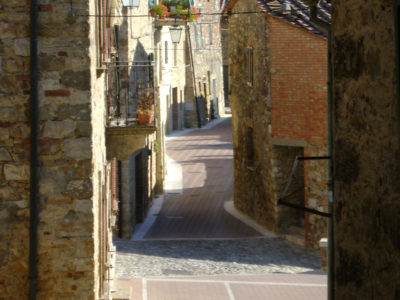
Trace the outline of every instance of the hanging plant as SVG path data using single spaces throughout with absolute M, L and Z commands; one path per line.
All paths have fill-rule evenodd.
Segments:
M 188 20 L 189 22 L 193 22 L 198 19 L 200 15 L 197 9 L 195 8 L 191 9 L 187 8 L 183 8 L 179 6 L 178 6 L 176 10 L 176 16 L 185 19 L 183 20 Z
M 168 10 L 167 6 L 164 5 L 160 3 L 150 8 L 150 12 L 151 16 L 156 17 L 154 16 L 158 15 L 160 19 L 164 19 L 167 15 L 168 17 Z

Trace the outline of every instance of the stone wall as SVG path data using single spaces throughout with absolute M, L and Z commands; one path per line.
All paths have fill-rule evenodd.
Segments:
M 229 37 L 230 101 L 233 117 L 233 127 L 235 158 L 235 205 L 260 223 L 275 231 L 282 232 L 295 225 L 306 228 L 301 235 L 309 247 L 318 247 L 318 242 L 321 237 L 326 235 L 326 219 L 305 213 L 303 223 L 302 212 L 293 212 L 293 215 L 300 215 L 298 222 L 291 222 L 283 219 L 292 217 L 287 208 L 277 207 L 277 202 L 289 177 L 291 167 L 297 154 L 302 153 L 306 156 L 326 155 L 327 121 L 327 44 L 326 39 L 266 13 L 249 16 L 232 14 L 229 18 Z M 297 203 L 322 210 L 327 210 L 327 165 L 311 161 L 298 164 L 304 170 L 302 186 L 303 190 L 298 193 Z M 232 11 L 252 11 L 259 10 L 257 3 L 237 1 Z
M 0 141 L 0 286 L 0 295 L 5 298 L 26 299 L 29 287 L 28 277 L 29 237 L 29 159 L 30 153 L 29 138 L 30 134 L 29 119 L 29 98 L 30 88 L 29 65 L 29 7 L 26 2 L 16 1 L 1 2 L 0 11 Z
M 214 118 L 224 114 L 224 93 L 222 67 L 221 33 L 220 30 L 220 16 L 216 15 L 206 15 L 220 11 L 220 2 L 216 0 L 207 1 L 201 0 L 196 3 L 198 9 L 204 15 L 194 22 L 190 24 L 190 32 L 194 69 L 194 74 L 195 78 L 194 83 L 196 87 L 195 91 L 197 92 L 196 96 L 204 95 L 207 104 L 206 109 L 208 120 L 212 118 L 212 112 Z M 215 84 L 215 91 L 213 91 L 213 79 Z M 211 101 L 213 101 L 213 108 L 211 108 Z M 213 98 L 218 98 L 218 104 L 216 99 Z M 196 117 L 196 115 L 191 116 Z
M 288 181 L 288 178 L 295 160 L 296 156 L 302 156 L 304 155 L 302 147 L 285 146 L 278 146 L 274 145 L 272 148 L 272 172 L 274 180 L 274 199 L 280 199 Z M 279 232 L 283 234 L 290 234 L 293 227 L 303 229 L 305 224 L 304 219 L 304 212 L 289 207 L 281 206 L 277 206 L 278 224 Z M 293 180 L 286 193 L 287 197 L 285 200 L 300 205 L 304 205 L 304 164 L 300 161 L 295 172 Z
M 272 144 L 292 146 L 297 145 L 304 147 L 304 156 L 327 156 L 327 38 L 314 34 L 302 28 L 298 28 L 284 20 L 272 16 L 268 20 L 270 43 L 269 52 L 271 59 L 271 135 L 273 139 Z M 303 204 L 315 209 L 327 212 L 327 161 L 320 161 L 312 160 L 298 163 L 304 170 L 304 200 Z M 326 237 L 327 233 L 326 224 L 326 218 L 305 213 L 305 238 L 307 246 L 317 248 L 320 237 Z
M 40 201 L 39 205 L 38 256 L 39 279 L 38 284 L 38 299 L 95 299 L 100 295 L 99 260 L 99 215 L 106 162 L 104 131 L 105 120 L 104 79 L 103 74 L 96 73 L 96 50 L 94 20 L 87 17 L 68 18 L 70 7 L 65 1 L 43 1 L 39 2 L 39 46 L 40 156 L 39 185 Z M 29 285 L 27 281 L 28 267 L 28 238 L 27 231 L 29 212 L 28 190 L 29 164 L 29 132 L 28 128 L 29 108 L 29 3 L 9 1 L 1 6 L 1 53 L 3 66 L 0 74 L 2 78 L 1 105 L 2 112 L 1 131 L 2 174 L 1 217 L 1 249 L 4 254 L 1 258 L 1 274 L 8 274 L 0 280 L 2 297 L 25 299 Z M 82 15 L 94 14 L 94 1 L 73 1 L 73 9 Z
M 333 57 L 332 61 L 334 76 L 334 109 L 332 113 L 334 121 L 334 167 L 333 173 L 334 179 L 335 268 L 335 299 L 398 299 L 400 295 L 400 278 L 398 270 L 400 269 L 400 208 L 399 131 L 398 80 L 396 76 L 396 54 L 398 50 L 395 45 L 395 21 L 393 1 L 375 1 L 348 0 L 344 1 L 332 1 L 333 7 L 332 44 Z
M 268 57 L 267 50 L 268 44 L 265 14 L 254 14 L 250 16 L 233 14 L 229 19 L 229 64 L 231 79 L 229 99 L 232 111 L 234 158 L 234 203 L 237 208 L 252 217 L 259 223 L 272 230 L 277 230 L 276 206 L 273 200 L 273 180 L 270 175 L 271 169 L 271 150 L 270 137 L 268 133 L 268 125 L 270 121 L 270 112 L 267 106 L 268 94 L 268 85 L 270 78 L 268 70 Z M 256 1 L 238 1 L 232 11 L 254 11 L 259 10 Z M 248 47 L 254 47 L 254 80 L 252 84 L 248 83 Z M 252 28 L 251 32 L 248 28 Z

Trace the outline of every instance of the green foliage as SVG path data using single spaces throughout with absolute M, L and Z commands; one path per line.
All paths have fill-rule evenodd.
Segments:
M 189 0 L 165 0 L 161 2 L 169 8 L 172 6 L 184 8 L 189 8 Z
M 157 140 L 154 140 L 154 149 L 153 147 L 154 150 L 153 151 L 157 153 L 158 151 L 159 153 L 160 148 L 159 150 L 159 145 Z

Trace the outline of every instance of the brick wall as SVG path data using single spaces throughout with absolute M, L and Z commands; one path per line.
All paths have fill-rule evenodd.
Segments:
M 327 155 L 327 40 L 304 29 L 295 27 L 287 22 L 271 16 L 268 20 L 271 64 L 271 136 L 276 139 L 291 141 L 303 142 L 304 156 L 320 156 Z M 315 161 L 307 161 L 301 164 L 304 169 L 304 188 L 305 196 L 303 204 L 322 211 L 327 211 L 327 162 Z M 305 238 L 307 246 L 318 247 L 318 242 L 321 237 L 326 237 L 326 219 L 305 212 Z M 290 163 L 294 163 L 294 156 L 293 156 Z M 304 197 L 299 194 L 300 198 Z
M 245 15 L 232 15 L 229 19 L 229 63 L 231 82 L 229 97 L 233 116 L 233 124 L 235 175 L 235 206 L 268 228 L 278 232 L 289 224 L 279 217 L 288 218 L 290 214 L 280 214 L 276 203 L 283 190 L 282 180 L 289 177 L 288 165 L 293 163 L 297 152 L 302 153 L 306 156 L 326 155 L 327 121 L 327 40 L 292 25 L 287 22 L 266 14 L 255 14 L 250 17 Z M 298 193 L 299 201 L 315 209 L 326 210 L 327 198 L 327 163 L 308 162 L 301 165 L 304 170 L 304 192 Z M 317 247 L 319 239 L 326 234 L 326 220 L 306 213 L 304 217 L 305 234 L 304 238 L 309 247 Z M 233 11 L 253 11 L 259 9 L 256 2 L 239 1 L 234 6 Z M 249 51 L 253 52 L 253 81 L 249 76 Z M 287 151 L 286 147 L 301 147 L 299 151 Z M 302 224 L 300 216 L 298 224 Z
M 395 19 L 392 1 L 376 1 L 348 0 L 347 1 L 332 1 L 333 9 L 332 43 L 334 82 L 334 109 L 332 113 L 334 122 L 334 174 L 335 250 L 335 299 L 398 299 L 400 295 L 400 220 L 399 123 L 398 89 L 399 79 L 396 75 L 396 67 L 395 34 Z
M 326 143 L 327 133 L 327 43 L 326 39 L 294 26 L 287 22 L 274 17 L 269 17 L 269 41 L 271 61 L 271 97 L 272 101 L 271 112 L 272 137 L 311 141 L 317 140 Z

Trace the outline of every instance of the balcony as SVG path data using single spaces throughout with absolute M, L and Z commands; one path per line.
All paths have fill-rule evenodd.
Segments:
M 153 72 L 154 64 L 152 60 L 146 61 L 136 61 L 132 62 L 128 65 L 127 63 L 114 61 L 109 64 L 107 70 L 107 134 L 125 135 L 140 134 L 150 134 L 156 131 L 155 110 L 155 92 L 153 82 Z M 130 68 L 128 72 L 122 68 Z M 122 75 L 129 73 L 129 77 Z

